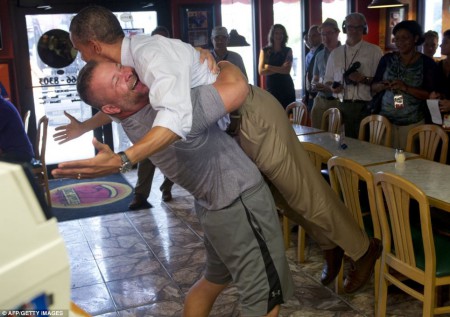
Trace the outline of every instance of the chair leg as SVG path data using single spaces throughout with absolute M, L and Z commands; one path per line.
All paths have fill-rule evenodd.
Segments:
M 341 268 L 335 280 L 335 291 L 337 294 L 341 294 L 345 291 L 343 291 L 344 273 L 344 259 L 342 262 Z
M 43 175 L 43 179 L 46 195 L 47 203 L 50 208 L 52 205 L 51 201 L 51 197 L 50 193 L 49 184 L 47 172 L 48 171 L 44 170 Z
M 297 248 L 298 262 L 301 263 L 305 262 L 305 255 L 306 237 L 306 233 L 304 229 L 299 225 L 298 228 L 298 244 Z
M 290 234 L 289 223 L 289 219 L 285 216 L 283 214 L 283 235 L 284 245 L 286 250 L 289 249 L 290 245 Z
M 378 317 L 386 317 L 387 303 L 388 282 L 386 279 L 384 275 L 386 274 L 388 269 L 385 265 L 381 265 L 380 271 L 378 296 L 378 300 L 376 300 L 378 306 L 377 307 L 375 316 Z

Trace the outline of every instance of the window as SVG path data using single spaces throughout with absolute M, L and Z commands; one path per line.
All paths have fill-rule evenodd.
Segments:
M 254 76 L 255 64 L 253 52 L 254 47 L 253 40 L 253 29 L 252 6 L 251 1 L 243 1 L 249 3 L 243 3 L 239 1 L 227 1 L 227 4 L 222 4 L 221 8 L 222 16 L 222 25 L 227 28 L 228 32 L 234 29 L 238 32 L 239 35 L 244 36 L 247 42 L 251 46 L 229 47 L 229 50 L 240 54 L 243 59 L 249 82 L 249 83 L 253 84 L 255 83 Z
M 38 14 L 36 15 L 26 15 L 26 21 L 33 93 L 36 117 L 36 121 L 45 114 L 49 119 L 48 135 L 46 156 L 48 164 L 71 160 L 87 158 L 94 156 L 94 149 L 90 145 L 92 138 L 92 132 L 87 133 L 73 141 L 60 145 L 51 137 L 55 132 L 56 127 L 65 124 L 69 121 L 64 114 L 65 110 L 82 122 L 91 117 L 91 108 L 81 101 L 76 90 L 76 81 L 78 72 L 85 64 L 77 53 L 75 60 L 67 66 L 59 68 L 51 67 L 44 62 L 38 53 L 41 48 L 47 48 L 54 51 L 54 55 L 60 55 L 59 46 L 53 44 L 59 42 L 40 41 L 41 38 L 46 39 L 46 33 L 50 30 L 61 30 L 67 33 L 73 14 Z M 157 26 L 157 16 L 155 11 L 149 12 L 115 12 L 127 34 L 132 34 L 136 32 L 142 32 L 148 34 Z M 120 130 L 115 135 L 115 146 L 125 146 L 129 145 Z
M 425 12 L 424 27 L 424 32 L 431 30 L 436 31 L 439 35 L 439 44 L 441 43 L 442 39 L 442 33 L 446 30 L 442 30 L 442 20 L 443 4 L 443 0 L 427 0 L 424 12 Z M 439 45 L 434 57 L 441 57 L 441 52 Z
M 289 37 L 289 40 L 287 46 L 292 48 L 293 54 L 293 64 L 291 72 L 291 75 L 293 79 L 296 91 L 297 98 L 300 98 L 300 93 L 303 83 L 303 71 L 301 54 L 303 53 L 302 47 L 303 43 L 301 27 L 301 17 L 300 0 L 295 1 L 291 0 L 274 0 L 273 10 L 274 12 L 274 24 L 281 24 L 285 27 Z
M 339 34 L 339 39 L 341 43 L 345 43 L 346 39 L 346 35 L 342 31 L 342 24 L 345 19 L 347 15 L 347 0 L 322 0 L 322 21 L 328 18 L 332 18 L 337 21 L 339 27 L 341 31 L 340 36 Z

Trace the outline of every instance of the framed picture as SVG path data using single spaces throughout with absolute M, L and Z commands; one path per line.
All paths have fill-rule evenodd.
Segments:
M 404 5 L 403 7 L 395 7 L 386 9 L 386 31 L 385 48 L 391 50 L 395 50 L 396 46 L 394 42 L 394 37 L 392 33 L 393 29 L 398 23 L 402 21 L 407 20 L 408 14 L 408 5 Z
M 3 48 L 2 35 L 1 24 L 1 20 L 0 23 L 0 50 L 4 49 Z
M 182 6 L 180 10 L 181 20 L 181 39 L 186 42 L 196 47 L 201 47 L 205 48 L 209 47 L 210 41 L 209 37 L 215 24 L 214 5 L 194 5 L 190 6 Z
M 9 64 L 8 62 L 0 61 L 0 93 L 2 97 L 8 100 L 10 100 L 12 95 L 11 94 L 11 77 Z

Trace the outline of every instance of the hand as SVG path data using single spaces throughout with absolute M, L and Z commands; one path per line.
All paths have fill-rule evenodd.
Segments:
M 208 67 L 212 73 L 217 74 L 220 72 L 220 68 L 217 65 L 216 61 L 214 57 L 210 52 L 209 50 L 201 48 L 196 48 L 200 53 L 200 62 L 202 65 L 205 61 L 206 59 L 208 66 Z
M 450 112 L 450 100 L 444 99 L 445 100 L 440 100 L 439 103 L 439 107 L 440 111 L 445 113 L 446 112 Z
M 315 90 L 318 91 L 326 92 L 327 91 L 331 91 L 329 86 L 322 83 L 316 83 L 315 86 Z
M 355 71 L 348 75 L 348 79 L 349 79 L 353 82 L 358 83 L 362 82 L 365 78 L 365 76 L 359 72 L 357 71 Z
M 80 136 L 85 133 L 85 132 L 82 126 L 82 123 L 79 121 L 74 117 L 65 111 L 64 110 L 64 114 L 70 121 L 70 123 L 66 125 L 56 127 L 55 131 L 61 131 L 53 135 L 54 141 L 59 142 L 57 143 L 62 144 L 79 137 Z
M 405 91 L 407 90 L 407 86 L 403 81 L 399 80 L 392 80 L 389 85 L 389 89 L 394 90 L 398 90 Z
M 429 99 L 440 99 L 440 94 L 438 92 L 432 91 L 434 92 L 431 92 L 428 98 Z
M 81 179 L 90 178 L 94 178 L 116 173 L 118 173 L 122 164 L 121 158 L 111 150 L 109 146 L 97 141 L 94 137 L 93 142 L 94 147 L 98 150 L 98 154 L 93 158 L 81 160 L 66 162 L 58 164 L 58 167 L 52 171 L 52 175 L 56 178 L 60 178 L 64 177 Z

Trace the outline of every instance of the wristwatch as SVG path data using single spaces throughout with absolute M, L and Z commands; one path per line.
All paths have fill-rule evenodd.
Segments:
M 133 165 L 125 153 L 125 152 L 122 151 L 117 153 L 120 157 L 122 162 L 122 164 L 118 172 L 125 173 L 131 170 Z

